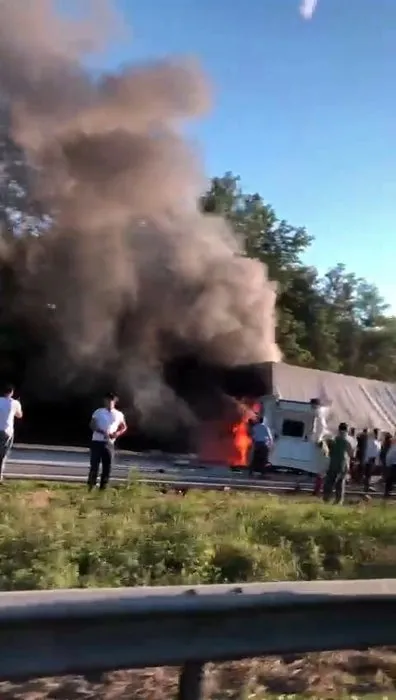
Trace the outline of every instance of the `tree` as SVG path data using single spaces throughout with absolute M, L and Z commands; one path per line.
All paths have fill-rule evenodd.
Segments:
M 270 276 L 279 280 L 284 273 L 288 273 L 291 266 L 299 264 L 301 256 L 309 246 L 312 240 L 303 227 L 293 227 L 283 220 L 278 220 L 273 208 L 265 203 L 259 194 L 245 194 L 241 191 L 239 178 L 228 172 L 221 178 L 214 178 L 210 187 L 202 202 L 203 209 L 207 212 L 221 214 L 227 217 L 231 224 L 235 233 L 243 242 L 248 257 L 256 258 L 267 264 Z
M 385 320 L 381 328 L 372 328 L 363 330 L 360 345 L 361 352 L 359 369 L 362 375 L 372 379 L 396 381 L 396 318 L 390 318 Z
M 325 298 L 321 292 L 321 282 L 315 268 L 307 268 L 302 265 L 293 268 L 287 283 L 278 301 L 281 319 L 282 312 L 285 308 L 299 324 L 300 331 L 298 342 L 300 348 L 302 361 L 298 361 L 297 364 L 302 364 L 317 368 L 338 371 L 339 365 L 337 354 L 337 342 L 335 329 L 331 322 L 330 310 Z M 284 351 L 288 360 L 290 360 L 286 347 Z
M 47 228 L 50 222 L 50 218 L 32 192 L 32 172 L 21 149 L 12 138 L 12 132 L 8 107 L 6 103 L 0 103 L 0 235 L 8 241 L 15 236 L 30 235 L 36 235 Z
M 221 178 L 214 178 L 209 189 L 202 202 L 203 211 L 221 214 L 227 217 L 237 236 L 243 241 L 247 255 L 267 264 L 270 276 L 279 282 L 277 338 L 286 361 L 296 364 L 334 371 L 386 379 L 396 379 L 396 367 L 387 358 L 392 358 L 396 342 L 396 320 L 387 318 L 388 306 L 381 296 L 376 286 L 346 270 L 344 265 L 340 263 L 329 269 L 322 279 L 316 269 L 306 267 L 301 259 L 312 239 L 303 227 L 296 227 L 278 218 L 273 208 L 264 202 L 259 193 L 247 194 L 242 191 L 239 178 L 228 172 Z

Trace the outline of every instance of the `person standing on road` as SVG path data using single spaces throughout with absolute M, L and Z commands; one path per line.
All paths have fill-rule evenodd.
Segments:
M 13 398 L 14 392 L 14 388 L 10 385 L 6 385 L 0 395 L 0 482 L 3 482 L 4 474 L 5 464 L 13 444 L 14 436 L 14 424 L 15 418 L 21 419 L 23 415 L 22 407 L 20 401 Z
M 359 483 L 362 481 L 364 474 L 365 459 L 367 447 L 368 437 L 368 429 L 364 428 L 362 432 L 357 436 L 356 461 L 356 470 L 355 474 L 357 483 Z
M 252 454 L 248 472 L 249 476 L 251 476 L 256 472 L 263 474 L 268 463 L 270 451 L 273 445 L 273 435 L 263 412 L 258 418 L 256 423 L 254 423 L 251 429 L 251 435 L 253 442 Z
M 383 436 L 379 458 L 379 462 L 380 462 L 383 481 L 385 481 L 387 474 L 387 455 L 392 445 L 393 441 L 391 433 L 387 432 Z
M 115 451 L 115 443 L 117 439 L 126 432 L 127 427 L 124 414 L 116 408 L 117 399 L 116 395 L 112 393 L 108 393 L 104 398 L 104 405 L 93 413 L 90 424 L 90 427 L 93 433 L 92 436 L 90 456 L 90 468 L 88 478 L 88 486 L 89 490 L 96 487 L 100 466 L 101 467 L 100 490 L 105 489 L 109 481 L 114 461 Z
M 368 438 L 367 443 L 364 464 L 364 492 L 368 494 L 370 490 L 371 478 L 376 466 L 378 466 L 381 449 L 381 443 L 379 439 L 379 433 L 378 429 L 374 429 L 372 433 Z
M 357 453 L 358 445 L 358 440 L 356 434 L 356 428 L 352 426 L 349 430 L 349 439 L 351 443 L 353 450 L 353 456 L 351 460 L 350 469 L 350 476 L 352 480 L 357 481 L 358 479 Z
M 353 456 L 353 446 L 350 441 L 348 434 L 348 427 L 346 423 L 340 423 L 338 429 L 338 434 L 333 440 L 329 442 L 329 466 L 325 478 L 323 489 L 323 501 L 329 502 L 334 490 L 335 494 L 335 503 L 342 505 L 344 500 L 346 480 L 350 467 L 350 462 Z
M 354 458 L 356 457 L 357 445 L 356 429 L 355 427 L 351 427 L 349 431 L 349 439 L 352 445 L 354 453 Z
M 385 458 L 384 483 L 384 497 L 385 499 L 389 498 L 392 494 L 393 488 L 396 483 L 396 435 L 392 441 L 392 436 L 390 436 L 391 440 L 391 443 L 388 448 Z

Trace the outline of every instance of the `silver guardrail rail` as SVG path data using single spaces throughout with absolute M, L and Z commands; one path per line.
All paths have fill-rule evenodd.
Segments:
M 101 672 L 119 669 L 150 667 L 165 665 L 181 667 L 178 700 L 199 700 L 205 663 L 276 654 L 363 648 L 396 645 L 396 580 L 367 580 L 362 581 L 311 582 L 152 588 L 72 590 L 0 593 L 0 680 Z

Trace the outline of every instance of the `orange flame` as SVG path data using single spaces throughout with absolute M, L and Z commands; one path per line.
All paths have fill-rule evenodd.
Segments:
M 225 464 L 231 467 L 244 467 L 248 465 L 252 441 L 249 432 L 249 421 L 253 419 L 260 408 L 260 404 L 250 404 L 246 402 L 234 405 L 233 416 L 225 417 L 202 424 L 198 450 L 198 455 L 201 462 Z

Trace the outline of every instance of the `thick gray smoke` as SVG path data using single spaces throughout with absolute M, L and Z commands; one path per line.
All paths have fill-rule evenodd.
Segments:
M 181 121 L 208 109 L 207 84 L 194 63 L 185 67 L 172 62 L 128 67 L 95 80 L 83 65 L 82 56 L 92 40 L 103 39 L 103 24 L 73 23 L 57 14 L 52 0 L 2 0 L 0 7 L 0 90 L 11 106 L 15 139 L 23 148 L 36 173 L 35 192 L 53 214 L 55 225 L 37 245 L 37 255 L 19 272 L 29 293 L 29 313 L 41 318 L 45 306 L 50 303 L 57 342 L 47 358 L 53 371 L 62 381 L 91 367 L 100 372 L 115 371 L 143 411 L 159 403 L 169 411 L 176 399 L 162 381 L 162 364 L 174 355 L 188 351 L 210 363 L 226 366 L 280 359 L 275 340 L 275 286 L 268 281 L 265 266 L 244 257 L 240 244 L 223 219 L 201 214 L 197 202 L 206 185 L 197 159 L 179 132 Z M 98 17 L 97 0 L 93 7 Z

